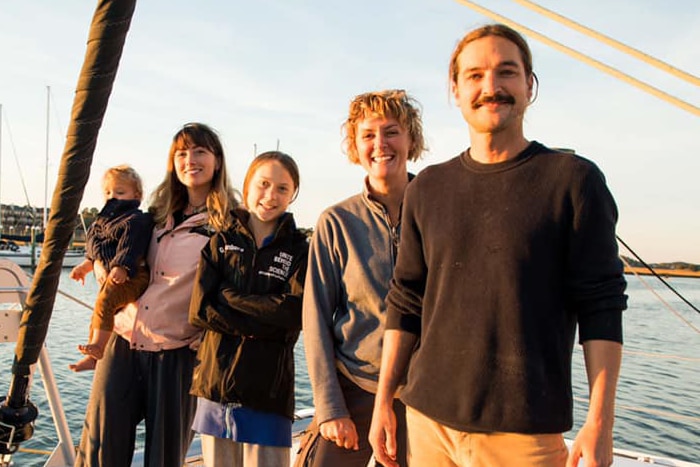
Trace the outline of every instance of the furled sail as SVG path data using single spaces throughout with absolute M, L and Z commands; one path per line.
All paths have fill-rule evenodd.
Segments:
M 40 261 L 33 280 L 22 316 L 12 369 L 12 378 L 8 396 L 0 405 L 0 422 L 12 425 L 29 425 L 22 409 L 26 408 L 26 414 L 33 414 L 28 396 L 30 367 L 36 363 L 46 336 L 57 292 L 63 259 L 75 227 L 75 221 L 88 179 L 99 130 L 102 123 L 137 0 L 99 0 L 91 23 L 84 62 L 79 76 L 57 182 L 53 195 Z M 24 439 L 16 439 L 4 449 L 11 449 Z M 0 423 L 0 439 L 4 433 Z M 5 446 L 0 442 L 0 454 Z

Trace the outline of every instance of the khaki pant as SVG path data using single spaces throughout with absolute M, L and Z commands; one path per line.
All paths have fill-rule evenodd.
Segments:
M 438 423 L 407 405 L 406 415 L 408 435 L 408 463 L 410 467 L 497 467 L 501 466 L 536 467 L 563 467 L 566 463 L 568 452 L 562 434 L 548 434 L 528 435 L 512 433 L 469 433 L 452 429 Z
M 144 264 L 139 266 L 134 276 L 127 281 L 121 284 L 115 284 L 108 280 L 106 280 L 100 289 L 95 303 L 91 325 L 91 329 L 109 331 L 113 331 L 114 321 L 114 316 L 117 312 L 128 304 L 134 302 L 145 290 L 149 284 L 150 276 L 148 267 Z
M 241 443 L 208 435 L 200 435 L 204 465 L 208 467 L 289 467 L 291 451 L 289 447 L 266 446 L 247 443 Z

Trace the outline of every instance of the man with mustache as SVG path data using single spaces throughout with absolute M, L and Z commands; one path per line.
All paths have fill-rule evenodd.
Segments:
M 454 159 L 423 170 L 407 189 L 402 212 L 403 231 L 390 292 L 380 375 L 369 439 L 379 463 L 395 467 L 395 421 L 391 408 L 392 397 L 406 378 L 400 397 L 406 406 L 410 466 L 577 466 L 606 466 L 611 464 L 615 393 L 621 359 L 622 311 L 626 308 L 625 281 L 615 238 L 617 209 L 600 170 L 590 161 L 572 154 L 555 151 L 524 137 L 523 116 L 532 101 L 535 78 L 529 46 L 521 35 L 506 26 L 497 24 L 481 27 L 464 36 L 452 53 L 449 76 L 452 94 L 469 128 L 471 147 Z M 572 427 L 571 359 L 577 326 L 590 388 L 588 415 L 569 453 L 561 434 Z

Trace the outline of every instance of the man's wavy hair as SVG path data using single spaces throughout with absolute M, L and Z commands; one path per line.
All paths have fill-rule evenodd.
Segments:
M 527 42 L 523 36 L 513 29 L 503 24 L 497 23 L 495 24 L 488 24 L 468 32 L 457 44 L 454 49 L 451 56 L 449 66 L 449 82 L 450 86 L 457 83 L 460 70 L 459 71 L 458 57 L 466 45 L 476 40 L 491 36 L 500 37 L 509 41 L 516 45 L 519 50 L 521 58 L 523 62 L 524 69 L 527 79 L 532 75 L 536 82 L 537 78 L 533 71 L 532 53 Z

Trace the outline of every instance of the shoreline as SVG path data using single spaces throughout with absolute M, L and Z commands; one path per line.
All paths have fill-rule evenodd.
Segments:
M 700 278 L 700 271 L 694 271 L 686 269 L 676 269 L 654 268 L 654 270 L 659 276 L 666 277 L 677 277 L 696 278 Z M 624 266 L 624 274 L 635 274 L 647 276 L 652 276 L 653 274 L 645 267 L 632 267 Z

